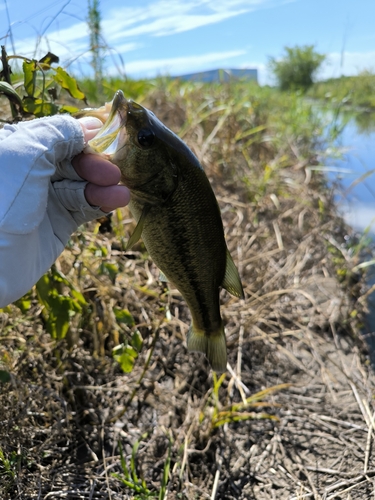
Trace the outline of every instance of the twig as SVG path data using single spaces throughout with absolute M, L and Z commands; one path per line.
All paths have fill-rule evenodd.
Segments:
M 312 415 L 312 418 L 321 419 L 319 420 L 335 423 L 342 426 L 360 430 L 365 431 L 366 429 L 365 427 L 355 424 L 341 420 L 325 415 Z
M 5 48 L 5 46 L 1 46 L 1 54 L 2 72 L 2 76 L 5 82 L 6 82 L 11 85 L 12 85 L 11 79 L 10 74 L 11 76 L 11 69 L 9 65 L 8 60 L 7 54 Z M 13 101 L 9 99 L 10 109 L 11 107 L 12 118 L 15 119 L 18 115 L 18 111 Z
M 367 482 L 369 480 L 367 479 L 364 480 L 351 486 L 339 492 L 335 493 L 327 498 L 326 500 L 333 500 L 333 499 L 338 497 L 339 495 L 342 499 L 342 494 L 347 492 L 350 491 L 356 487 L 361 485 Z M 338 487 L 343 485 L 345 484 L 341 483 L 338 486 Z
M 367 474 L 367 472 L 369 460 L 371 449 L 371 439 L 374 428 L 374 416 L 375 414 L 371 414 L 371 413 L 370 409 L 366 400 L 363 400 L 363 404 L 365 408 L 368 415 L 368 417 L 370 421 L 370 425 L 368 427 L 368 433 L 366 443 L 365 453 L 364 470 L 364 474 Z
M 10 18 L 7 0 L 4 0 L 7 17 L 8 25 L 8 29 L 12 47 L 12 48 L 14 55 L 16 51 L 15 48 L 13 33 L 12 28 L 12 24 Z
M 284 250 L 284 246 L 280 229 L 278 224 L 277 221 L 273 221 L 273 226 L 275 233 L 276 239 L 278 246 L 279 250 Z
M 219 482 L 220 473 L 222 462 L 222 457 L 217 452 L 217 461 L 216 459 L 217 466 L 216 470 L 215 475 L 212 492 L 210 500 L 215 500 L 217 492 L 217 490 Z
M 331 475 L 339 476 L 343 478 L 350 478 L 357 477 L 358 479 L 358 473 L 356 472 L 343 472 L 339 470 L 335 469 L 323 468 L 320 467 L 306 466 L 306 469 L 312 472 L 314 472 Z M 375 476 L 375 469 L 372 469 L 367 471 L 366 475 L 369 476 Z
M 103 466 L 105 474 L 105 478 L 107 486 L 107 490 L 109 494 L 109 500 L 113 499 L 112 498 L 112 496 L 110 490 L 108 474 L 104 445 L 105 441 L 104 436 L 104 422 L 102 422 L 101 431 L 102 452 L 103 460 Z

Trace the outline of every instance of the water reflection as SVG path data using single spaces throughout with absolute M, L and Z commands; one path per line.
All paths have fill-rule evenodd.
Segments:
M 334 174 L 330 173 L 331 182 L 340 181 L 336 191 L 336 197 L 340 210 L 348 224 L 359 232 L 369 235 L 369 251 L 364 260 L 372 260 L 375 256 L 375 130 L 375 113 L 352 114 L 350 120 L 345 127 L 339 139 L 339 146 L 344 150 L 342 158 L 334 161 L 335 166 L 341 171 L 346 169 L 347 173 Z M 372 363 L 375 367 L 375 292 L 368 299 L 369 313 L 367 319 L 367 324 L 364 332 L 370 348 Z M 375 285 L 375 266 L 368 267 L 367 282 L 368 286 Z M 371 246 L 371 238 L 373 243 Z
M 356 113 L 352 114 L 352 118 L 356 125 L 358 133 L 363 134 L 368 134 L 375 133 L 375 112 L 363 112 L 361 113 Z
M 338 140 L 339 146 L 343 151 L 342 158 L 334 160 L 335 166 L 342 172 L 338 174 L 329 174 L 332 181 L 339 179 L 340 183 L 337 189 L 337 201 L 346 221 L 353 227 L 360 231 L 368 230 L 375 238 L 375 113 L 370 113 L 355 114 L 345 127 Z

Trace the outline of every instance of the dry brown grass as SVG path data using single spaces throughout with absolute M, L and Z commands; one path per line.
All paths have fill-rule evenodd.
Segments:
M 347 229 L 339 218 L 323 181 L 309 168 L 317 162 L 305 136 L 277 135 L 260 104 L 246 109 L 235 103 L 230 109 L 215 110 L 216 101 L 204 120 L 197 118 L 197 110 L 202 103 L 202 94 L 172 99 L 166 92 L 155 92 L 145 101 L 167 124 L 180 133 L 204 163 L 221 206 L 228 245 L 242 277 L 246 298 L 241 302 L 222 292 L 222 310 L 226 325 L 230 369 L 221 386 L 215 385 L 206 360 L 201 355 L 186 353 L 185 340 L 190 314 L 181 296 L 158 281 L 158 272 L 140 244 L 131 252 L 123 252 L 120 238 L 126 239 L 133 224 L 126 209 L 113 217 L 114 233 L 94 234 L 88 229 L 76 234 L 56 265 L 84 293 L 91 306 L 86 315 L 73 321 L 68 340 L 56 344 L 44 331 L 40 307 L 34 296 L 30 312 L 22 316 L 14 306 L 2 314 L 0 358 L 12 375 L 11 383 L 0 387 L 0 448 L 8 459 L 13 456 L 13 476 L 0 469 L 0 490 L 4 499 L 109 499 L 146 498 L 111 475 L 116 472 L 124 477 L 118 443 L 121 442 L 128 465 L 135 442 L 141 440 L 136 456 L 137 475 L 145 478 L 148 489 L 158 495 L 166 462 L 171 458 L 166 495 L 159 498 L 192 499 L 365 499 L 375 498 L 374 415 L 373 399 L 374 379 L 358 329 L 363 312 L 362 277 L 349 271 L 359 262 L 346 243 Z M 141 332 L 145 344 L 132 372 L 124 375 L 111 357 L 111 349 L 137 328 Z M 228 408 L 245 419 L 213 427 L 214 416 Z M 243 403 L 248 396 L 280 384 L 292 384 L 282 389 L 265 391 L 260 405 L 247 408 Z M 118 325 L 113 314 L 114 307 L 128 309 L 134 318 L 135 326 Z M 97 271 L 103 262 L 117 265 L 116 280 Z M 260 126 L 256 142 L 241 133 Z M 95 251 L 105 246 L 107 254 Z M 231 98 L 223 92 L 222 102 Z

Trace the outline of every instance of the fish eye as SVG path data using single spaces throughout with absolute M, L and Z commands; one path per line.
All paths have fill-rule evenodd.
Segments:
M 149 147 L 153 144 L 155 136 L 154 132 L 151 129 L 147 128 L 143 128 L 145 129 L 141 129 L 138 133 L 138 142 L 140 146 L 145 147 Z

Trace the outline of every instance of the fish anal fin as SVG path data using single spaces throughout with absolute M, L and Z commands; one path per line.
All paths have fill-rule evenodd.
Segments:
M 125 250 L 129 250 L 131 248 L 138 242 L 141 237 L 146 217 L 150 209 L 150 205 L 145 205 L 143 208 L 141 215 L 135 228 L 134 231 L 130 237 L 126 246 Z
M 210 363 L 212 369 L 218 373 L 226 371 L 227 361 L 227 355 L 225 334 L 223 324 L 217 332 L 211 333 L 209 335 L 202 331 L 194 328 L 193 324 L 189 330 L 187 338 L 187 346 L 189 351 L 196 351 L 204 353 Z
M 244 299 L 244 293 L 238 271 L 230 254 L 227 248 L 226 261 L 226 266 L 224 278 L 222 285 L 222 287 L 226 289 L 229 293 L 239 298 Z

